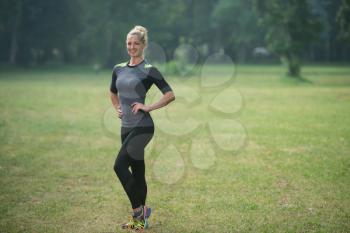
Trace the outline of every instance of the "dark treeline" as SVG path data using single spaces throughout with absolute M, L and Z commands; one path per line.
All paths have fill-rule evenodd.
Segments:
M 150 40 L 164 48 L 168 61 L 172 59 L 174 51 L 180 44 L 192 44 L 202 57 L 218 51 L 224 51 L 236 61 L 241 63 L 275 61 L 286 59 L 288 63 L 296 63 L 295 57 L 310 62 L 347 62 L 350 57 L 349 34 L 349 0 L 342 0 L 231 0 L 154 0 L 150 1 L 138 0 L 131 1 L 120 0 L 0 0 L 0 62 L 24 65 L 44 64 L 50 62 L 82 64 L 98 64 L 109 66 L 126 58 L 125 45 L 125 35 L 135 25 L 143 25 L 149 29 Z

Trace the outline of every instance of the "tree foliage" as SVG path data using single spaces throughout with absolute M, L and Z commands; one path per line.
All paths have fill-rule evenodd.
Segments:
M 256 47 L 266 48 L 275 54 L 271 57 L 280 57 L 289 64 L 289 74 L 299 75 L 300 58 L 310 61 L 348 61 L 350 57 L 350 49 L 346 42 L 349 38 L 349 0 L 193 0 L 151 1 L 135 0 L 131 2 L 126 0 L 105 0 L 101 1 L 91 0 L 1 0 L 0 5 L 0 62 L 31 65 L 53 62 L 70 63 L 94 63 L 109 67 L 119 61 L 127 58 L 125 47 L 125 36 L 134 25 L 143 25 L 149 29 L 150 40 L 161 46 L 164 50 L 168 61 L 173 59 L 176 48 L 181 44 L 187 43 L 195 47 L 202 59 L 214 52 L 222 50 L 238 62 L 257 62 L 253 52 Z M 342 41 L 336 39 L 338 34 Z
M 258 19 L 252 10 L 253 8 L 251 0 L 239 0 L 235 1 L 227 0 L 220 0 L 216 5 L 212 12 L 212 23 L 216 31 L 216 35 L 218 39 L 219 46 L 223 46 L 230 54 L 235 54 L 234 58 L 239 61 L 244 62 L 252 58 L 254 48 L 258 46 L 262 46 L 264 43 L 262 39 L 266 30 L 258 26 L 257 21 Z
M 255 8 L 262 26 L 266 27 L 266 41 L 269 49 L 279 55 L 283 62 L 287 63 L 288 67 L 288 75 L 295 77 L 300 76 L 300 59 L 305 48 L 312 42 L 318 38 L 318 34 L 320 30 L 320 24 L 317 18 L 312 14 L 309 3 L 305 0 L 269 0 L 263 1 L 255 0 Z
M 339 38 L 345 41 L 350 42 L 350 1 L 348 0 L 342 0 L 342 2 L 337 15 L 337 21 L 340 27 Z

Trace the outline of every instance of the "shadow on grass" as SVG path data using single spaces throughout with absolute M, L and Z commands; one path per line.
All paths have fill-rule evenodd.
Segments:
M 305 78 L 305 77 L 300 76 L 296 77 L 292 76 L 284 75 L 281 77 L 281 81 L 286 84 L 293 85 L 299 85 L 310 84 L 314 84 L 314 82 Z

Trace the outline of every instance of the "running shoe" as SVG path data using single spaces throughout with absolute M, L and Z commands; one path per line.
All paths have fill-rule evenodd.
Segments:
M 144 222 L 144 229 L 147 229 L 149 226 L 148 222 L 148 218 L 150 217 L 152 211 L 150 207 L 145 206 L 143 207 L 144 209 L 143 214 L 144 214 L 143 218 Z
M 120 225 L 122 229 L 128 229 L 139 230 L 146 229 L 149 227 L 148 220 L 151 214 L 151 208 L 144 206 L 143 205 L 142 214 L 138 216 L 130 216 L 128 222 L 121 224 Z
M 120 227 L 123 229 L 142 230 L 145 229 L 145 221 L 143 220 L 139 220 L 134 218 L 130 218 L 130 220 L 126 223 L 121 224 Z
M 144 220 L 140 220 L 134 219 L 134 226 L 133 230 L 141 230 L 146 229 L 145 226 L 145 222 Z
M 131 215 L 129 218 L 129 221 L 125 223 L 120 224 L 120 227 L 123 229 L 134 229 L 135 227 L 135 220 Z

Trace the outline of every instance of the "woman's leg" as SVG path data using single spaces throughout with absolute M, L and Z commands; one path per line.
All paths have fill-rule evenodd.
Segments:
M 141 205 L 145 205 L 147 194 L 147 185 L 145 177 L 145 171 L 144 150 L 145 148 L 152 138 L 154 133 L 154 127 L 136 127 L 128 138 L 128 144 L 127 148 L 128 152 L 132 159 L 131 163 L 131 167 L 132 175 L 136 183 L 136 189 L 141 202 Z
M 115 162 L 114 169 L 124 189 L 128 196 L 131 203 L 133 209 L 137 209 L 140 205 L 144 205 L 145 203 L 147 192 L 147 187 L 145 177 L 144 149 L 151 139 L 153 137 L 154 129 L 153 127 L 137 127 L 133 129 L 122 129 L 122 146 L 118 154 L 117 158 Z M 132 173 L 129 170 L 129 166 L 131 167 Z
M 131 159 L 127 153 L 126 149 L 122 145 L 122 147 L 119 152 L 116 160 L 114 166 L 114 170 L 120 181 L 132 205 L 132 208 L 136 208 L 141 205 L 141 203 L 140 199 L 137 194 L 137 191 L 135 190 L 136 186 L 136 182 L 129 169 L 129 167 L 131 164 Z
M 141 203 L 144 207 L 146 201 L 147 193 L 147 186 L 145 176 L 145 164 L 144 160 L 139 161 L 135 160 L 131 163 L 132 174 L 136 182 L 137 188 L 137 189 Z

